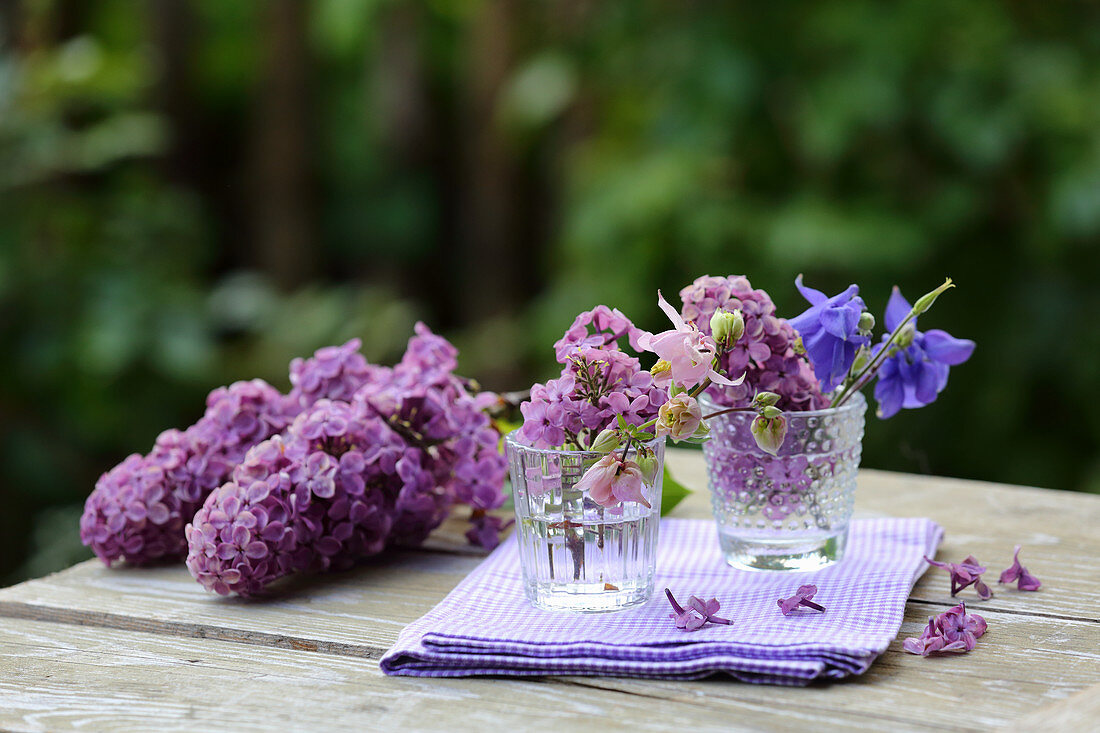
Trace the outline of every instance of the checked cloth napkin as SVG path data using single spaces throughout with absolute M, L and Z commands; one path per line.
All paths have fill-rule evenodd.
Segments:
M 657 560 L 657 590 L 649 603 L 627 610 L 600 615 L 542 611 L 530 605 L 524 595 L 516 538 L 510 537 L 431 611 L 405 628 L 380 663 L 385 674 L 427 677 L 450 677 L 480 675 L 588 675 L 694 679 L 721 672 L 747 682 L 802 685 L 817 679 L 836 679 L 863 673 L 899 633 L 908 594 L 927 566 L 921 556 L 933 556 L 943 534 L 942 527 L 928 519 L 884 518 L 852 521 L 844 561 L 821 570 L 803 573 L 738 571 L 727 566 L 719 550 L 713 521 L 662 519 Z M 731 626 L 708 624 L 693 632 L 676 628 L 669 616 L 671 608 L 662 590 L 667 586 L 682 604 L 692 595 L 717 598 Z M 776 601 L 793 595 L 798 587 L 811 582 L 819 588 L 814 600 L 827 608 L 823 614 L 803 607 L 784 617 Z

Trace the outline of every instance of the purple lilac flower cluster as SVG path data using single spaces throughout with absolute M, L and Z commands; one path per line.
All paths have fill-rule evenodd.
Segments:
M 904 639 L 903 648 L 906 652 L 926 656 L 936 653 L 967 653 L 976 647 L 977 641 L 987 630 L 987 624 L 982 616 L 975 614 L 967 614 L 964 602 L 930 619 L 927 626 L 920 637 Z
M 718 403 L 726 407 L 748 407 L 757 393 L 767 391 L 781 395 L 776 407 L 785 411 L 798 411 L 822 409 L 828 406 L 828 401 L 821 391 L 811 365 L 803 355 L 796 354 L 794 348 L 798 335 L 787 321 L 776 316 L 774 303 L 764 290 L 754 288 L 745 276 L 716 277 L 703 275 L 679 292 L 683 305 L 681 313 L 685 321 L 694 323 L 705 334 L 710 334 L 710 319 L 716 310 L 741 311 L 745 327 L 742 336 L 724 356 L 720 365 L 722 373 L 736 375 L 744 372 L 746 376 L 740 385 L 728 387 L 713 386 L 707 391 Z
M 555 347 L 557 361 L 564 366 L 558 378 L 532 387 L 530 399 L 520 406 L 525 421 L 518 437 L 527 444 L 539 448 L 573 447 L 586 449 L 600 431 L 615 424 L 620 416 L 629 424 L 639 426 L 654 418 L 667 398 L 666 391 L 654 385 L 652 375 L 641 367 L 639 360 L 621 349 L 620 342 L 624 337 L 635 352 L 640 350 L 638 339 L 644 334 L 621 312 L 602 305 L 580 314 Z
M 472 541 L 492 547 L 503 525 L 485 511 L 503 504 L 502 484 L 507 465 L 497 448 L 498 435 L 482 409 L 491 396 L 469 392 L 464 381 L 453 375 L 457 351 L 446 341 L 419 324 L 403 360 L 382 379 L 371 379 L 348 400 L 321 400 L 297 417 L 284 437 L 275 437 L 253 448 L 228 483 L 213 493 L 186 528 L 188 551 L 187 564 L 194 577 L 208 589 L 223 594 L 254 595 L 272 581 L 295 572 L 345 568 L 392 545 L 413 545 L 422 542 L 458 502 L 473 507 Z
M 321 399 L 349 401 L 359 389 L 367 383 L 384 381 L 389 378 L 389 368 L 370 364 L 360 352 L 361 343 L 359 339 L 352 339 L 340 346 L 332 346 L 321 348 L 309 359 L 296 358 L 290 362 L 289 373 L 292 388 L 290 396 L 299 407 L 305 409 Z
M 119 558 L 137 564 L 182 557 L 186 550 L 183 527 L 213 489 L 223 483 L 251 447 L 286 428 L 296 411 L 291 401 L 260 379 L 215 389 L 208 397 L 206 413 L 197 423 L 183 431 L 169 429 L 159 436 L 152 451 L 144 457 L 135 453 L 101 477 L 87 501 L 80 525 L 81 539 L 108 565 Z

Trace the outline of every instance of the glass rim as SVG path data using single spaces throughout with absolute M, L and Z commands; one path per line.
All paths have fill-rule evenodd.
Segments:
M 868 404 L 865 396 L 862 391 L 856 391 L 845 404 L 839 407 L 829 407 L 817 410 L 799 411 L 792 410 L 784 411 L 784 415 L 794 418 L 803 418 L 822 417 L 831 415 L 844 414 L 861 408 L 865 410 Z M 699 404 L 721 409 L 723 406 L 705 392 L 699 396 Z M 739 414 L 755 418 L 755 413 L 749 412 L 742 412 L 738 413 L 729 413 L 723 417 L 736 418 Z
M 522 427 L 509 431 L 504 437 L 506 447 L 511 446 L 521 450 L 546 454 L 593 457 L 606 455 L 610 452 L 601 452 L 588 450 L 553 448 L 538 448 L 518 441 L 517 437 Z M 641 444 L 650 448 L 665 443 L 665 436 L 658 436 Z

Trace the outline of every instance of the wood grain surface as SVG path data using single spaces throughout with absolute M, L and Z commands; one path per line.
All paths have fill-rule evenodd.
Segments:
M 1024 544 L 1024 564 L 1045 583 L 1037 594 L 994 587 L 995 597 L 983 603 L 964 590 L 969 605 L 988 619 L 989 630 L 973 653 L 957 657 L 924 659 L 901 652 L 900 639 L 920 632 L 928 617 L 953 604 L 946 572 L 931 571 L 915 587 L 899 638 L 864 676 L 840 683 L 784 688 L 741 684 L 720 676 L 695 682 L 566 677 L 520 681 L 498 678 L 445 680 L 383 677 L 376 663 L 403 626 L 427 611 L 479 562 L 479 555 L 463 544 L 458 523 L 440 528 L 426 549 L 396 553 L 347 573 L 293 580 L 260 602 L 218 598 L 204 593 L 182 567 L 107 569 L 95 561 L 0 591 L 0 729 L 19 731 L 85 730 L 445 730 L 601 728 L 728 730 L 882 730 L 1095 729 L 1100 707 L 1100 496 L 863 470 L 857 497 L 857 515 L 931 516 L 947 529 L 939 557 L 957 560 L 972 552 L 989 567 L 992 578 L 1011 562 L 1013 544 Z M 699 452 L 670 450 L 668 463 L 681 482 L 697 490 L 674 511 L 675 517 L 710 517 L 702 460 Z

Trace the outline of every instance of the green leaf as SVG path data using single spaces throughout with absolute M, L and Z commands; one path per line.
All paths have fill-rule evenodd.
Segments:
M 665 516 L 685 498 L 692 492 L 674 479 L 666 464 L 663 468 L 662 491 L 662 497 L 660 515 Z
M 622 414 L 618 414 L 617 417 L 618 424 L 620 429 L 624 430 L 624 431 L 628 429 L 628 426 Z

